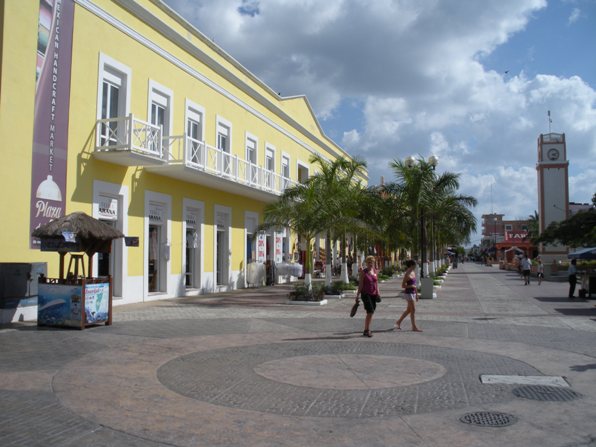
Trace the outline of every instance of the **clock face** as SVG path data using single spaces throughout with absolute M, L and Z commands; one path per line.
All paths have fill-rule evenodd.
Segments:
M 552 148 L 548 150 L 547 155 L 548 159 L 552 161 L 558 160 L 559 158 L 559 152 L 557 149 L 553 148 Z

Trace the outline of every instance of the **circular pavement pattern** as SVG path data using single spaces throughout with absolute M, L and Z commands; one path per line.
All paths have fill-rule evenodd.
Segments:
M 525 363 L 503 356 L 459 349 L 410 344 L 367 342 L 342 343 L 338 342 L 296 342 L 227 348 L 188 354 L 172 360 L 161 366 L 157 372 L 159 381 L 171 390 L 188 397 L 216 405 L 290 416 L 335 417 L 350 417 L 359 418 L 415 414 L 513 400 L 512 385 L 494 384 L 480 384 L 480 374 L 526 375 L 541 375 L 539 371 Z
M 400 357 L 372 355 L 346 354 L 320 355 L 301 356 L 279 359 L 258 365 L 253 369 L 256 373 L 271 380 L 298 386 L 328 389 L 374 389 L 410 385 L 429 381 L 440 377 L 446 373 L 445 368 L 439 364 L 424 360 Z M 386 373 L 391 370 L 391 374 Z

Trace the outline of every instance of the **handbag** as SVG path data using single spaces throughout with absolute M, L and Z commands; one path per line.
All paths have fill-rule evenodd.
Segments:
M 375 302 L 379 303 L 381 302 L 381 298 L 379 294 L 375 294 L 374 296 L 373 294 L 373 299 L 374 297 Z
M 352 307 L 350 313 L 350 317 L 354 317 L 357 312 L 360 302 L 358 301 L 356 301 Z

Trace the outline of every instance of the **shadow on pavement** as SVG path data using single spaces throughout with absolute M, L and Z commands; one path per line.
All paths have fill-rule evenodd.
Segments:
M 571 370 L 579 372 L 596 369 L 596 363 L 591 363 L 593 364 L 579 365 L 574 365 L 570 367 Z
M 554 302 L 567 303 L 584 303 L 588 301 L 584 299 L 576 299 L 570 300 L 569 298 L 563 297 L 532 297 L 535 299 L 542 302 L 549 302 L 556 303 Z
M 554 309 L 558 312 L 564 315 L 571 316 L 596 316 L 596 308 L 578 309 L 568 309 L 562 308 L 560 309 Z

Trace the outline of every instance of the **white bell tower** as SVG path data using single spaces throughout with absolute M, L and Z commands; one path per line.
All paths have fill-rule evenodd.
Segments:
M 537 171 L 538 185 L 539 230 L 540 234 L 550 223 L 564 221 L 569 214 L 568 169 L 569 161 L 567 160 L 565 134 L 550 133 L 540 135 L 538 139 L 538 161 L 536 167 Z M 566 255 L 567 247 L 562 245 L 542 244 L 540 248 L 540 253 L 545 264 L 553 259 Z

